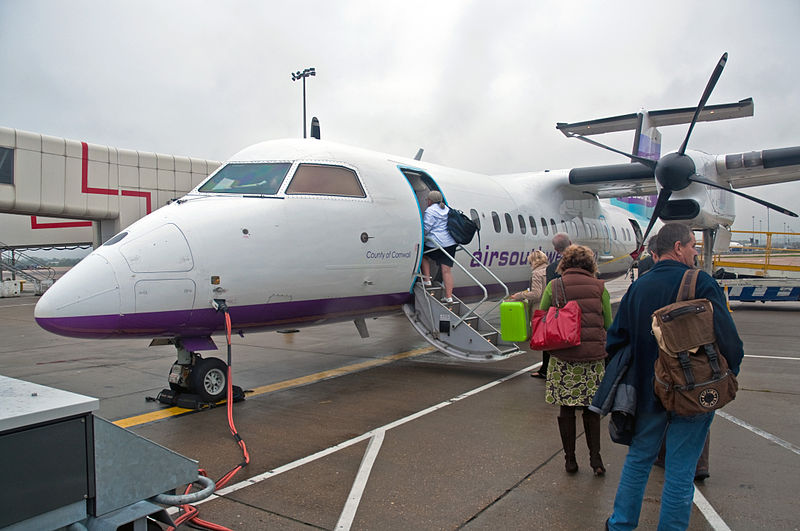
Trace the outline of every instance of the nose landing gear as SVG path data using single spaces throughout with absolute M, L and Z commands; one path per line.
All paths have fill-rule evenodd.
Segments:
M 159 402 L 169 405 L 190 409 L 198 409 L 215 405 L 226 397 L 228 378 L 228 365 L 220 359 L 212 357 L 204 358 L 198 353 L 185 350 L 179 341 L 175 344 L 178 351 L 178 358 L 172 367 L 168 378 L 170 389 L 165 389 L 160 392 L 157 398 Z M 244 400 L 244 392 L 240 387 L 233 385 L 233 402 Z

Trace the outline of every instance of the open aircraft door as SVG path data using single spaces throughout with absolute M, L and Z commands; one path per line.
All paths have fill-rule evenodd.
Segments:
M 423 220 L 424 212 L 427 206 L 427 197 L 429 192 L 434 190 L 441 191 L 431 176 L 422 170 L 406 167 L 398 167 L 406 178 L 414 193 L 419 211 L 419 217 L 420 237 L 417 249 L 417 258 L 412 275 L 419 274 L 421 260 L 424 247 L 424 227 Z

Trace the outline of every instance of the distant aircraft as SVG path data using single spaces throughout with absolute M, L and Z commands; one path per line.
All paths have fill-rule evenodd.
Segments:
M 209 401 L 225 395 L 225 363 L 216 358 L 202 358 L 197 352 L 216 348 L 210 336 L 226 328 L 220 307 L 228 312 L 232 331 L 277 330 L 352 319 L 365 337 L 367 318 L 403 311 L 422 336 L 443 352 L 469 361 L 494 361 L 516 354 L 518 348 L 503 342 L 472 306 L 443 304 L 418 282 L 424 242 L 422 215 L 429 190 L 440 190 L 449 206 L 464 211 L 481 226 L 480 235 L 456 254 L 455 295 L 465 302 L 527 288 L 530 272 L 525 259 L 534 248 L 552 252 L 551 239 L 556 232 L 568 232 L 574 242 L 588 246 L 596 253 L 601 277 L 612 278 L 625 274 L 644 241 L 640 223 L 631 212 L 600 199 L 659 193 L 654 217 L 685 222 L 710 237 L 727 233 L 734 219 L 734 202 L 729 189 L 795 180 L 800 176 L 800 147 L 715 156 L 687 149 L 689 134 L 679 150 L 655 161 L 627 154 L 635 163 L 495 176 L 464 172 L 412 159 L 322 141 L 316 138 L 262 142 L 238 152 L 187 195 L 140 219 L 93 251 L 41 297 L 34 314 L 41 327 L 64 336 L 91 338 L 149 337 L 175 345 L 179 357 L 168 378 L 173 389 L 197 393 Z M 715 81 L 714 75 L 698 107 L 648 113 L 682 123 L 714 119 L 713 112 L 752 107 L 752 101 L 703 109 Z M 561 130 L 584 139 L 591 122 L 558 125 Z M 599 122 L 619 124 L 621 116 Z M 773 204 L 768 207 L 793 214 Z

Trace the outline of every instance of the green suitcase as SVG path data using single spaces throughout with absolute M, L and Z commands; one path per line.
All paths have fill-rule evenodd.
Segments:
M 528 311 L 528 304 L 524 301 L 503 301 L 500 306 L 500 319 L 501 337 L 503 341 L 514 342 L 522 342 L 529 341 L 530 337 L 530 319 Z

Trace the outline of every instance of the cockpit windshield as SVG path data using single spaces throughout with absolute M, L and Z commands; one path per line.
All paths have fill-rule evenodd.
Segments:
M 197 190 L 200 192 L 211 193 L 223 193 L 269 195 L 276 194 L 291 166 L 289 162 L 283 163 L 230 163 L 225 165 Z

